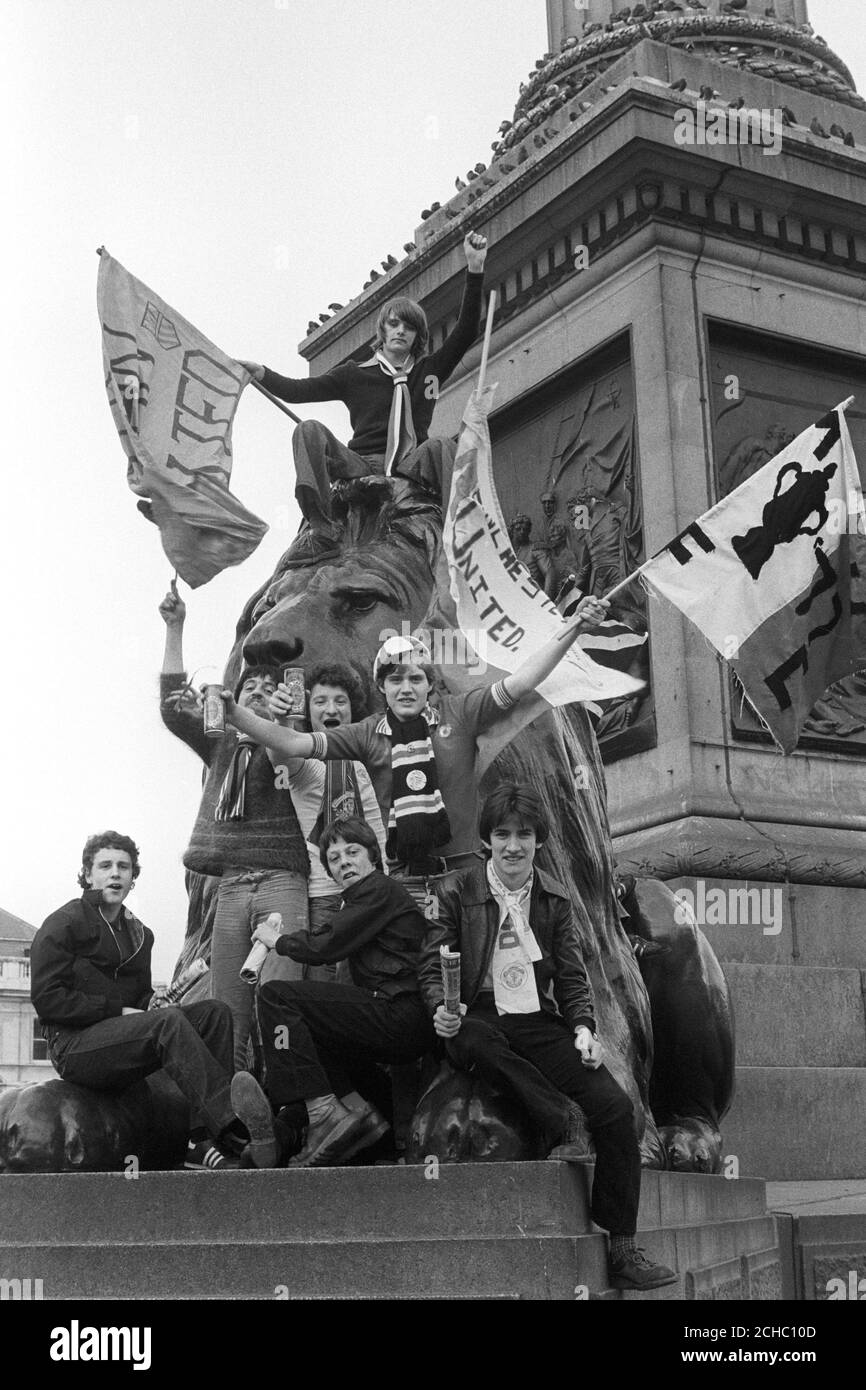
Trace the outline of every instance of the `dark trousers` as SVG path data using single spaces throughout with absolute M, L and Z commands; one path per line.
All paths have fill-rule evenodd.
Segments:
M 256 1042 L 262 1056 L 262 1084 L 275 1108 L 333 1092 L 339 1097 L 364 1086 L 363 1075 L 375 1063 L 410 1063 L 433 1047 L 434 1036 L 428 1015 L 417 995 L 405 995 L 392 999 L 376 996 L 353 985 L 303 982 L 270 981 L 257 991 L 255 1010 Z
M 159 1069 L 164 1069 L 190 1103 L 192 1130 L 203 1127 L 215 1138 L 235 1119 L 229 1095 L 233 1069 L 233 1033 L 230 1007 L 216 1000 L 205 1000 L 186 1006 L 174 1006 L 107 1019 L 79 1030 L 59 1028 L 50 1045 L 52 1061 L 63 1080 L 96 1090 L 122 1090 Z
M 519 1099 L 552 1147 L 563 1139 L 568 1119 L 567 1097 L 582 1108 L 594 1141 L 597 1157 L 592 1197 L 592 1216 L 596 1224 L 616 1235 L 632 1235 L 636 1229 L 640 1181 L 640 1155 L 633 1122 L 633 1107 L 630 1099 L 603 1065 L 594 1071 L 584 1066 L 574 1045 L 574 1035 L 562 1018 L 545 1011 L 524 1015 L 498 1015 L 492 999 L 473 1004 L 457 1035 L 446 1043 L 446 1052 L 456 1067 L 473 1072 L 495 1091 Z
M 339 441 L 328 428 L 315 419 L 301 422 L 295 429 L 292 439 L 296 478 L 296 497 L 303 514 L 313 531 L 330 535 L 333 527 L 330 492 L 331 484 L 338 481 L 384 474 L 384 455 L 359 455 Z M 433 438 L 425 441 L 399 464 L 394 474 L 411 481 L 435 497 L 435 501 L 448 500 L 456 443 L 449 439 Z

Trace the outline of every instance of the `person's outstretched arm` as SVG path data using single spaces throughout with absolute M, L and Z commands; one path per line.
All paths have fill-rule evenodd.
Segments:
M 314 752 L 314 741 L 311 734 L 299 732 L 270 720 L 264 719 L 237 705 L 231 691 L 224 689 L 221 694 L 225 707 L 227 720 L 242 733 L 247 735 L 257 743 L 286 759 L 306 759 L 312 757 Z
M 203 730 L 202 712 L 195 693 L 189 689 L 183 658 L 183 632 L 187 607 L 177 591 L 176 582 L 172 581 L 171 588 L 158 607 L 166 626 L 166 635 L 163 662 L 160 678 L 160 714 L 165 725 L 173 734 L 184 742 L 209 765 L 213 758 L 215 749 L 214 742 L 206 737 Z
M 425 372 L 436 376 L 441 384 L 445 382 L 478 336 L 482 305 L 484 266 L 487 250 L 487 239 L 475 232 L 468 234 L 464 241 L 464 252 L 467 263 L 467 276 L 458 320 L 452 332 L 437 352 L 430 355 L 425 364 Z
M 590 596 L 581 600 L 572 621 L 558 634 L 534 653 L 512 674 L 506 677 L 502 683 L 507 694 L 516 702 L 533 691 L 549 676 L 573 644 L 581 632 L 596 626 L 605 618 L 609 606 L 607 601 Z

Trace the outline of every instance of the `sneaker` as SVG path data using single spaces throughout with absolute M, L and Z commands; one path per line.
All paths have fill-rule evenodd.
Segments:
M 278 1148 L 274 1130 L 271 1102 L 250 1072 L 240 1071 L 233 1076 L 231 1084 L 231 1100 L 233 1111 L 249 1132 L 250 1141 L 243 1152 L 255 1168 L 271 1168 L 277 1166 Z
M 332 1107 L 324 1119 L 309 1127 L 304 1147 L 288 1164 L 289 1168 L 328 1166 L 335 1164 L 352 1145 L 365 1125 L 366 1113 L 348 1110 L 339 1103 Z
M 647 1290 L 665 1286 L 677 1282 L 678 1275 L 668 1267 L 650 1262 L 641 1248 L 637 1248 L 617 1261 L 609 1260 L 609 1270 L 612 1287 L 616 1289 L 637 1290 Z
M 341 1163 L 345 1163 L 361 1152 L 371 1147 L 382 1139 L 387 1133 L 390 1127 L 387 1120 L 373 1106 L 368 1104 L 363 1110 L 355 1112 L 363 1117 L 363 1126 L 358 1132 L 348 1148 L 341 1152 L 340 1157 Z
M 201 1170 L 226 1171 L 240 1168 L 239 1160 L 224 1152 L 221 1146 L 208 1138 L 188 1146 L 184 1164 L 184 1169 Z

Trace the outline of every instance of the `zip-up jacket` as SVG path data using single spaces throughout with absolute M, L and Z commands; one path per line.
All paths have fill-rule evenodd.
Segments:
M 429 922 L 419 965 L 419 981 L 422 997 L 431 1016 L 444 1000 L 440 955 L 440 945 L 461 953 L 461 1001 L 471 1008 L 480 991 L 492 959 L 499 920 L 499 909 L 488 882 L 485 864 L 445 877 L 435 886 L 440 908 L 437 922 Z M 584 966 L 580 941 L 574 923 L 570 899 L 562 884 L 535 866 L 528 916 L 528 920 L 543 957 L 533 965 L 541 1009 L 561 1013 L 572 1030 L 584 1025 L 595 1032 L 593 991 Z
M 125 961 L 111 929 L 98 910 L 102 892 L 87 889 L 79 899 L 73 899 L 50 915 L 38 930 L 31 947 L 31 1001 L 42 1023 L 66 1028 L 81 1029 L 108 1018 L 120 1016 L 124 1007 L 146 1009 L 153 993 L 151 982 L 151 957 L 154 935 L 125 907 L 118 918 L 129 931 L 133 951 Z
M 392 998 L 418 992 L 418 953 L 425 934 L 426 920 L 404 885 L 376 870 L 345 888 L 341 904 L 327 928 L 315 934 L 303 931 L 281 935 L 276 942 L 276 952 L 299 962 L 322 964 L 347 958 L 353 984 L 377 996 Z

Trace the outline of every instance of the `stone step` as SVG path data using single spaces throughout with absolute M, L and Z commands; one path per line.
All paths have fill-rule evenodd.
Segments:
M 790 1067 L 744 1067 L 737 1068 L 737 1088 L 732 1108 L 722 1123 L 724 1154 L 737 1156 L 740 1175 L 778 1181 L 802 1179 L 852 1179 L 866 1176 L 866 1068 Z M 827 1027 L 832 1028 L 833 1020 L 828 1018 Z
M 78 1244 L 264 1241 L 369 1240 L 484 1238 L 523 1236 L 578 1236 L 591 1230 L 588 1195 L 593 1166 L 544 1162 L 471 1165 L 440 1165 L 438 1179 L 426 1178 L 423 1165 L 311 1170 L 143 1173 L 131 1180 L 122 1173 L 33 1175 L 4 1174 L 0 1180 L 0 1231 L 5 1244 L 50 1245 L 57 1240 Z M 643 1174 L 639 1220 L 643 1228 L 676 1227 L 704 1222 L 762 1217 L 766 1210 L 764 1184 L 755 1180 L 731 1183 L 715 1176 L 647 1172 Z
M 607 1240 L 601 1233 L 574 1237 L 555 1235 L 448 1239 L 308 1240 L 297 1242 L 173 1242 L 30 1245 L 0 1244 L 0 1279 L 41 1280 L 42 1299 L 298 1299 L 511 1298 L 570 1301 L 608 1291 Z M 682 1298 L 693 1268 L 706 1273 L 720 1266 L 726 1279 L 732 1261 L 764 1256 L 776 1233 L 771 1217 L 718 1222 L 695 1230 L 655 1230 L 642 1232 L 641 1242 L 653 1257 L 673 1267 L 681 1276 L 676 1284 L 654 1292 L 657 1297 Z
M 725 962 L 723 967 L 732 995 L 736 1025 L 736 1051 L 738 1066 L 762 1067 L 797 1066 L 806 1061 L 813 1067 L 866 1067 L 866 1016 L 861 974 L 858 970 L 807 966 L 749 964 Z
M 39 1281 L 43 1299 L 354 1299 L 465 1298 L 559 1300 L 618 1297 L 607 1281 L 607 1238 L 591 1223 L 587 1206 L 592 1166 L 545 1162 L 532 1164 L 442 1165 L 438 1179 L 425 1178 L 424 1166 L 255 1172 L 143 1174 L 134 1180 L 119 1174 L 5 1175 L 0 1180 L 0 1279 Z M 762 1181 L 645 1171 L 642 1184 L 639 1244 L 679 1273 L 678 1283 L 641 1298 L 690 1298 L 696 1270 L 707 1287 L 729 1287 L 731 1261 L 764 1261 L 777 1242 Z
M 537 1300 L 574 1300 L 577 1285 L 602 1289 L 607 1283 L 606 1239 L 601 1234 L 576 1237 L 535 1236 L 465 1240 L 309 1241 L 296 1243 L 115 1244 L 100 1249 L 92 1245 L 8 1248 L 0 1245 L 0 1277 L 40 1277 L 44 1299 L 318 1299 L 491 1298 L 514 1297 Z

